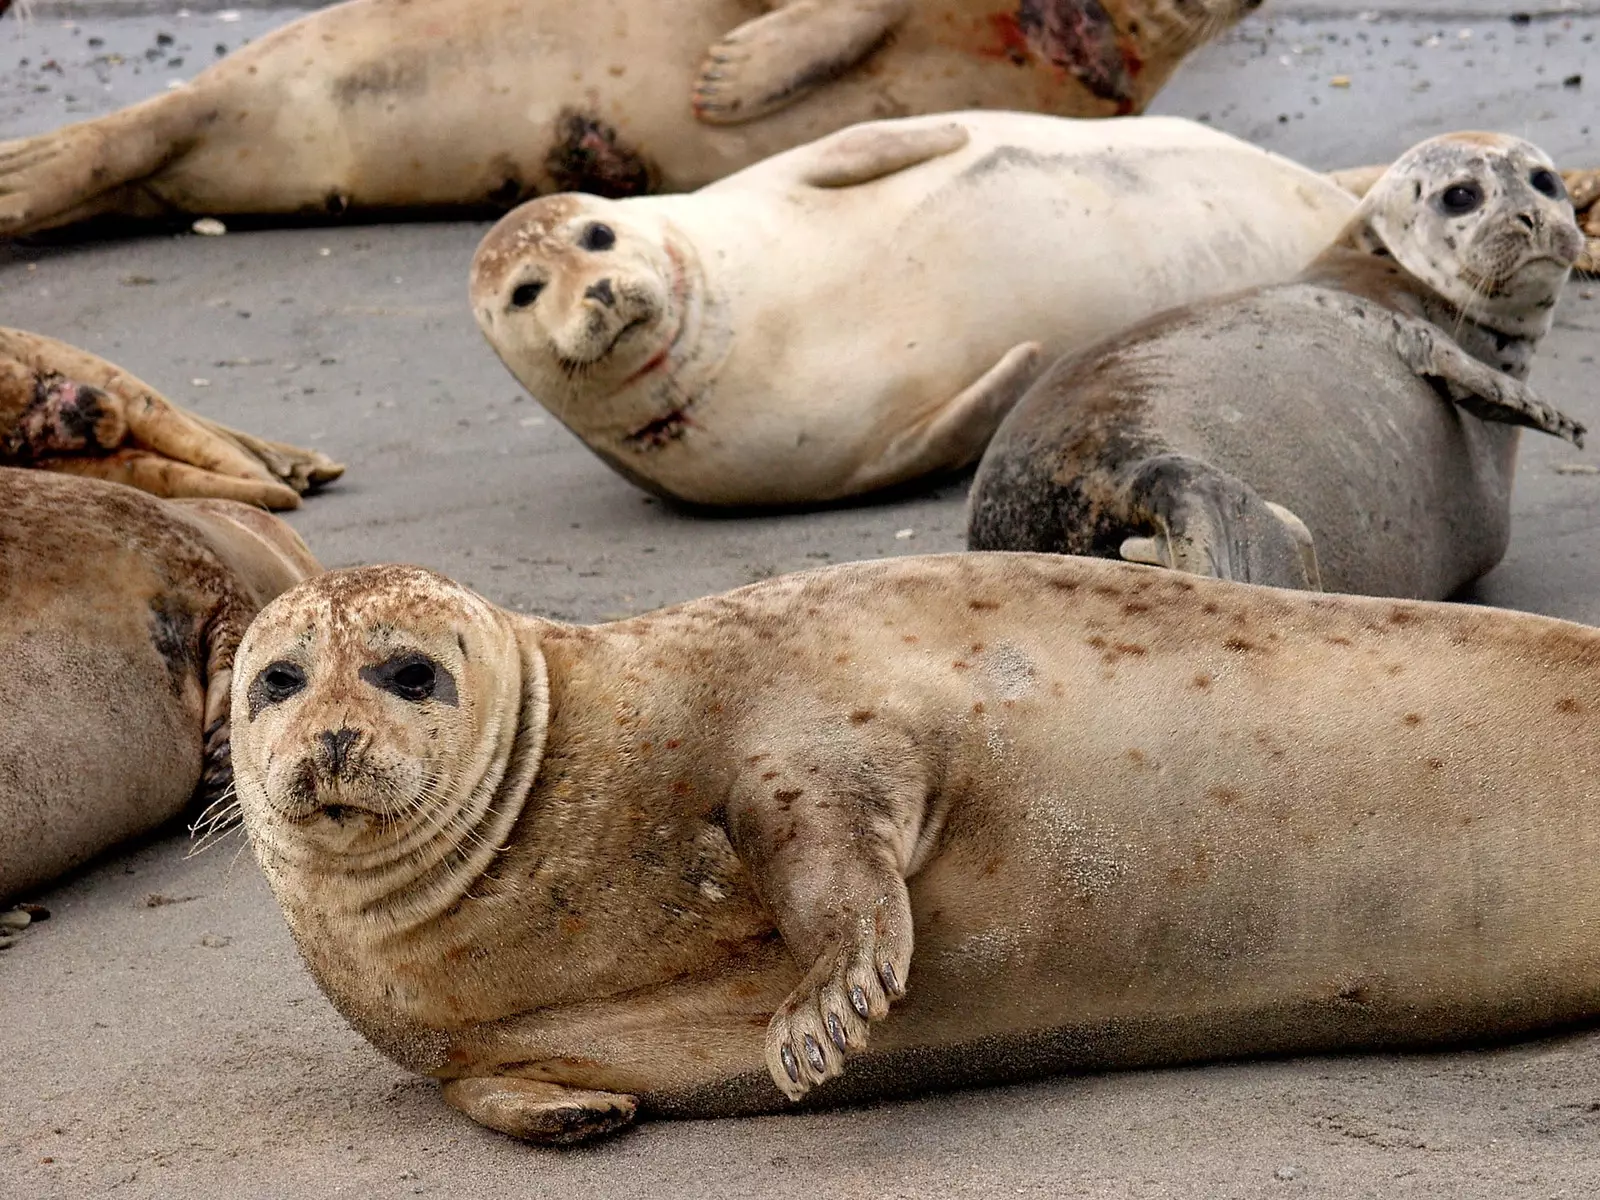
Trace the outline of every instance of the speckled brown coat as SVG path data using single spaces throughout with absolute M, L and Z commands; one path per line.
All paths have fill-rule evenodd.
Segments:
M 381 567 L 326 575 L 276 601 L 247 634 L 235 687 L 235 759 L 246 826 L 308 964 L 341 1013 L 398 1062 L 447 1080 L 445 1098 L 496 1129 L 550 1141 L 588 1137 L 646 1112 L 705 1116 L 774 1109 L 821 1081 L 820 1103 L 1073 1069 L 1360 1046 L 1402 1046 L 1525 1032 L 1600 1011 L 1600 945 L 1591 864 L 1600 848 L 1600 631 L 1514 612 L 1279 591 L 1067 556 L 969 554 L 853 564 L 787 577 L 614 624 L 585 628 L 511 615 L 423 570 Z M 422 654 L 448 697 L 405 699 L 369 682 Z M 851 1050 L 842 1068 L 828 1016 Z M 858 987 L 871 1021 L 850 1016 Z M 348 753 L 329 764 L 335 730 Z
M 106 848 L 162 824 L 182 811 L 204 784 L 213 794 L 229 782 L 227 691 L 234 648 L 249 621 L 266 601 L 319 568 L 296 535 L 270 514 L 222 500 L 162 501 L 123 485 L 0 467 L 0 654 L 11 680 L 0 718 L 0 899 L 37 887 Z

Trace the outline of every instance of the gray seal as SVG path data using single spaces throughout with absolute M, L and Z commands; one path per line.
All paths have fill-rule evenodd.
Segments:
M 1524 382 L 1563 285 L 1584 245 L 1562 182 L 1547 156 L 1526 142 L 1494 134 L 1458 133 L 1426 141 L 1403 155 L 1369 191 L 1343 234 L 1295 281 L 1172 310 L 1051 367 L 1009 414 L 985 453 L 971 490 L 968 547 L 1115 556 L 1258 584 L 1444 599 L 1491 568 L 1503 557 L 1510 534 L 1510 495 L 1521 424 L 1580 443 L 1584 427 L 1539 400 Z

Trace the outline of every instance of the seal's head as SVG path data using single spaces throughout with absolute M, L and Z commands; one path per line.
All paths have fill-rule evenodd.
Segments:
M 583 411 L 586 397 L 598 397 L 624 388 L 664 362 L 683 324 L 687 294 L 687 250 L 664 222 L 639 207 L 586 195 L 562 194 L 531 201 L 508 214 L 484 236 L 471 268 L 470 300 L 481 329 L 504 363 L 536 398 L 581 433 L 605 422 L 605 413 Z
M 1559 292 L 1585 245 L 1561 178 L 1549 157 L 1535 146 L 1514 137 L 1489 133 L 1463 132 L 1435 137 L 1412 148 L 1392 165 L 1365 196 L 1344 239 L 1361 250 L 1392 255 L 1402 267 L 1472 321 L 1505 333 L 1538 339 L 1548 330 Z
M 510 828 L 542 751 L 548 706 L 547 676 L 535 640 L 520 636 L 516 619 L 456 583 L 421 568 L 388 566 L 330 572 L 294 588 L 261 611 L 236 653 L 232 701 L 233 764 L 243 818 L 269 875 L 297 866 L 361 879 L 363 905 L 404 894 L 429 910 L 460 894 L 481 871 Z

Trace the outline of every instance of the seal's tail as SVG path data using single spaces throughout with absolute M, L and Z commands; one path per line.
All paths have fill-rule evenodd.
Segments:
M 15 236 L 66 224 L 120 208 L 118 191 L 127 184 L 146 178 L 182 153 L 198 132 L 195 98 L 184 88 L 95 119 L 67 126 L 49 133 L 0 143 L 0 236 Z
M 1302 521 L 1286 508 L 1266 501 L 1241 480 L 1201 460 L 1174 454 L 1146 459 L 1135 472 L 1128 493 L 1129 509 L 1153 534 L 1125 539 L 1120 548 L 1121 557 L 1201 575 L 1274 586 L 1320 591 L 1321 585 L 1311 534 Z

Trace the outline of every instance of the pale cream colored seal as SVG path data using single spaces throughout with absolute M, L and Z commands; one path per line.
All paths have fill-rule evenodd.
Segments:
M 1525 381 L 1568 274 L 1585 244 L 1560 178 L 1547 155 L 1519 138 L 1460 132 L 1425 141 L 1400 158 L 1367 193 L 1349 226 L 1298 280 L 1167 312 L 1054 366 L 1009 416 L 984 455 L 971 492 L 968 543 L 972 549 L 1107 554 L 1256 583 L 1432 599 L 1446 598 L 1496 565 L 1507 548 L 1520 424 L 1582 444 L 1583 426 L 1536 397 Z
M 148 385 L 105 360 L 52 338 L 0 327 L 0 464 L 38 468 L 128 484 L 159 496 L 226 499 L 277 509 L 297 509 L 302 493 L 338 478 L 345 468 L 318 452 L 269 441 L 228 428 L 176 406 Z
M 0 467 L 0 650 L 12 680 L 0 717 L 0 900 L 37 887 L 120 842 L 153 829 L 179 815 L 196 797 L 217 797 L 230 783 L 228 701 L 234 651 L 249 622 L 265 602 L 320 568 L 290 527 L 259 509 L 225 500 L 161 500 L 116 483 Z
M 1168 117 L 1084 122 L 1026 114 L 965 112 L 862 125 L 769 160 L 691 195 L 610 200 L 570 194 L 533 201 L 505 217 L 481 243 L 472 267 L 471 301 L 482 330 L 514 376 L 607 462 L 640 485 L 676 499 L 710 505 L 796 504 L 839 499 L 971 463 L 1044 363 L 1173 304 L 1292 276 L 1336 235 L 1356 204 L 1323 176 L 1197 123 Z
M 495 1129 L 540 1140 L 576 1141 L 649 1113 L 706 1116 L 776 1109 L 815 1090 L 817 1103 L 1078 1069 L 1500 1037 L 1595 1015 L 1600 1001 L 1600 904 L 1590 868 L 1600 850 L 1600 631 L 1523 613 L 1260 588 L 1101 560 L 1043 555 L 963 554 L 844 565 L 787 577 L 611 624 L 585 628 L 508 613 L 430 571 L 378 566 L 323 575 L 274 601 L 245 634 L 234 680 L 234 762 L 243 820 L 308 966 L 339 1011 L 387 1055 L 444 1081 L 444 1099 Z
M 790 0 L 768 6 L 746 0 L 352 0 L 300 19 L 229 55 L 179 88 L 120 111 L 35 137 L 0 143 L 0 235 L 23 233 L 109 213 L 320 213 L 447 206 L 507 207 L 532 195 L 572 189 L 620 195 L 697 187 L 767 156 L 862 120 L 973 107 L 1099 116 L 1140 111 L 1187 53 L 1221 31 L 1260 0 Z

